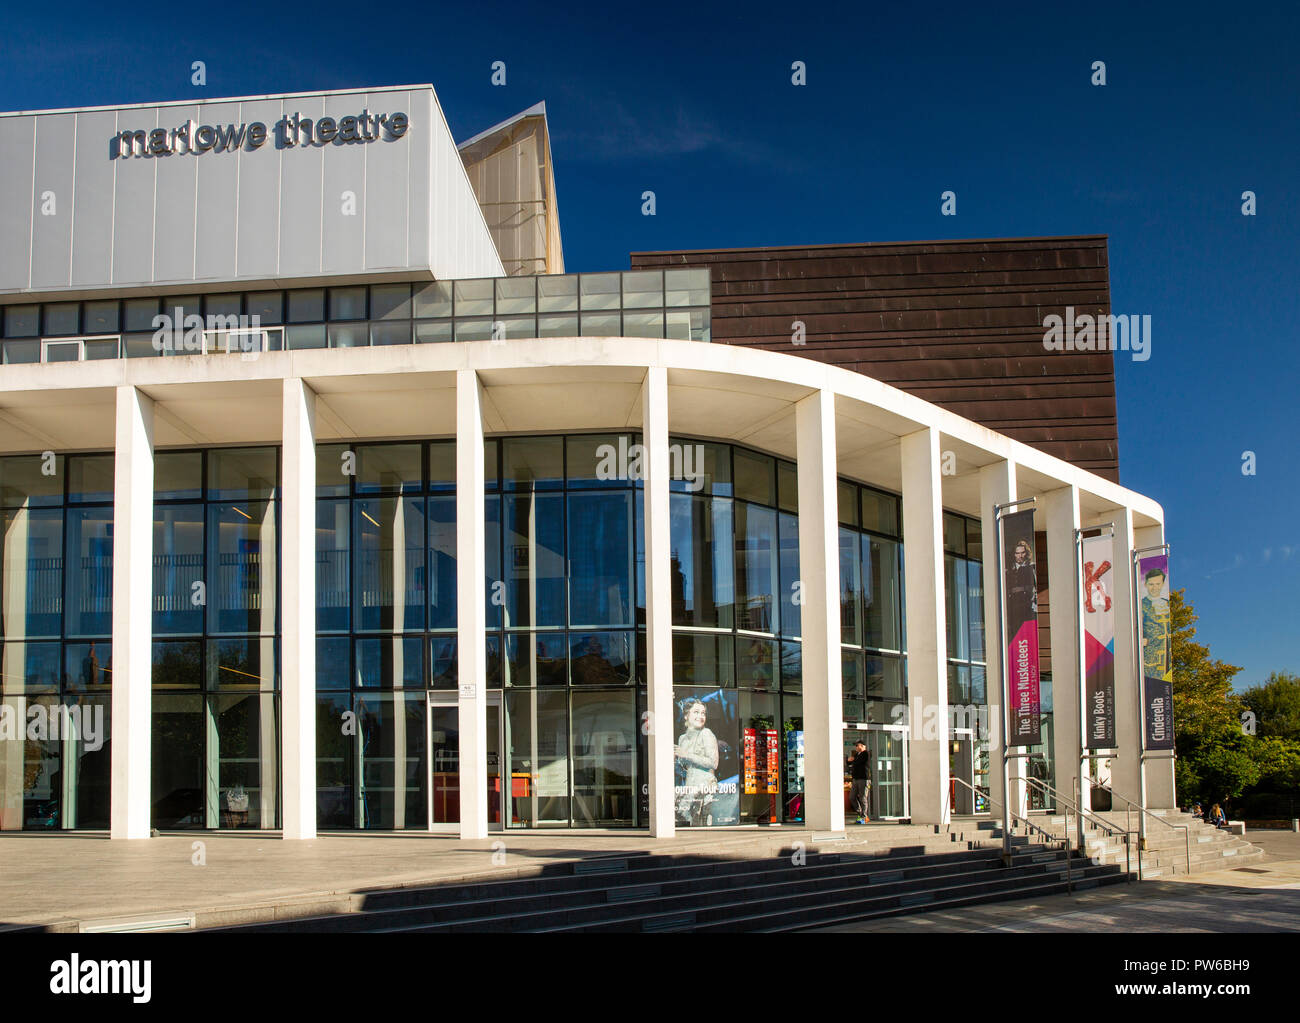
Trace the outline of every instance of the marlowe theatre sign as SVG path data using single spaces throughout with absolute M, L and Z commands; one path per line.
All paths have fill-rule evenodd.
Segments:
M 207 152 L 253 151 L 262 147 L 271 136 L 277 149 L 303 146 L 399 140 L 408 132 L 409 120 L 406 113 L 372 114 L 364 108 L 361 113 L 336 119 L 331 117 L 302 117 L 299 113 L 287 114 L 269 128 L 264 122 L 217 125 L 197 123 L 191 118 L 176 128 L 158 128 L 149 130 L 123 131 L 114 136 L 110 158 L 135 156 L 152 157 L 180 154 L 200 155 Z

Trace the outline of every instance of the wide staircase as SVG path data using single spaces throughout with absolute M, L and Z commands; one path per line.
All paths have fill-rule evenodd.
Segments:
M 1123 810 L 1090 814 L 1112 829 L 1085 818 L 1084 839 L 1088 857 L 1095 863 L 1129 868 L 1143 880 L 1235 868 L 1263 858 L 1264 852 L 1241 837 L 1203 822 L 1199 817 L 1176 810 L 1152 811 L 1147 815 L 1145 848 L 1140 851 L 1138 836 L 1131 833 L 1126 849 L 1125 834 L 1138 828 L 1137 812 L 1126 814 Z M 1067 829 L 1077 843 L 1077 824 L 1074 814 L 1037 819 L 1050 833 L 1063 835 Z
M 970 817 L 946 828 L 896 825 L 850 829 L 847 838 L 834 840 L 809 834 L 722 836 L 706 851 L 599 856 L 539 869 L 530 876 L 367 892 L 355 912 L 218 928 L 235 932 L 554 932 L 789 931 L 938 909 L 1057 894 L 1127 880 L 1122 864 L 1092 861 L 1041 832 L 1013 828 L 1010 863 L 1003 863 L 1000 824 Z

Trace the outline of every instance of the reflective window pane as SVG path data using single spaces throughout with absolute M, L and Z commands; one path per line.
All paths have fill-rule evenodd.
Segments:
M 622 274 L 623 302 L 624 308 L 645 308 L 663 306 L 663 272 L 659 270 L 626 272 Z
M 153 634 L 202 634 L 204 603 L 207 599 L 204 560 L 204 510 L 202 505 L 155 505 L 153 537 Z
M 528 497 L 509 497 L 504 499 L 506 517 L 504 539 L 506 583 L 505 592 L 505 623 L 508 628 L 531 627 L 559 627 L 565 624 L 566 611 L 564 539 L 563 521 L 564 505 L 563 495 L 539 495 Z
M 219 502 L 208 505 L 207 568 L 208 630 L 213 633 L 251 633 L 269 636 L 277 632 L 277 588 L 275 502 Z
M 424 285 L 415 284 L 412 301 L 413 315 L 417 318 L 440 318 L 453 316 L 452 297 L 453 290 L 451 282 L 434 282 Z
M 317 500 L 316 505 L 316 573 L 317 630 L 324 632 L 346 631 L 349 627 L 351 602 L 350 565 L 349 505 L 346 500 Z
M 294 289 L 287 293 L 288 303 L 288 323 L 298 323 L 318 322 L 325 320 L 325 289 Z
M 535 277 L 501 278 L 495 280 L 496 315 L 499 317 L 503 315 L 534 312 L 536 308 L 535 284 L 536 278 Z
M 67 513 L 67 557 L 64 565 L 66 634 L 70 636 L 110 636 L 112 631 L 113 565 L 113 507 L 69 509 Z
M 382 445 L 365 445 L 356 447 L 356 493 L 414 493 L 423 488 L 422 449 L 421 444 L 386 444 Z
M 375 285 L 370 286 L 370 318 L 403 320 L 411 318 L 411 285 L 406 283 Z
M 248 293 L 245 297 L 247 313 L 250 317 L 256 316 L 260 325 L 265 326 L 279 325 L 283 322 L 284 302 L 283 292 L 274 291 Z
M 355 629 L 365 632 L 399 632 L 424 629 L 425 625 L 425 504 L 422 498 L 397 497 L 355 500 L 353 526 L 355 539 L 354 596 Z
M 328 294 L 329 319 L 333 321 L 346 320 L 360 320 L 366 318 L 366 288 L 362 286 L 330 288 Z
M 564 485 L 564 439 L 558 436 L 533 438 L 507 438 L 502 440 L 504 486 L 509 490 L 558 489 Z
M 624 686 L 632 684 L 635 673 L 635 637 L 631 631 L 613 632 L 570 632 L 569 639 L 570 673 L 573 686 Z
M 411 689 L 424 688 L 424 667 L 423 660 L 425 644 L 421 637 L 387 637 L 356 640 L 354 685 L 358 688 Z
M 634 692 L 591 692 L 572 693 L 572 718 L 573 826 L 578 827 L 602 827 L 629 826 L 634 823 L 637 791 L 637 715 Z
M 43 306 L 43 321 L 42 336 L 49 337 L 74 335 L 80 333 L 80 304 L 75 302 L 68 303 L 51 303 Z
M 263 499 L 275 496 L 277 484 L 277 449 L 270 447 L 258 448 L 214 449 L 208 453 L 207 498 L 220 500 Z
M 85 303 L 83 309 L 83 318 L 82 331 L 86 334 L 114 334 L 120 331 L 119 305 L 116 300 Z
M 570 597 L 569 624 L 574 627 L 633 625 L 632 610 L 633 565 L 632 560 L 632 498 L 630 493 L 598 493 L 594 494 L 570 494 L 568 500 L 569 593 Z
M 458 318 L 464 316 L 491 316 L 493 312 L 494 279 L 479 279 L 477 280 L 458 280 L 454 282 L 454 315 Z

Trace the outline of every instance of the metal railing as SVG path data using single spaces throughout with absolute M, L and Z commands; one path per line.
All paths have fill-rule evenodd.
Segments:
M 1063 839 L 1058 837 L 1007 807 L 1006 811 L 1013 820 L 1024 824 L 1027 829 L 1042 836 L 1047 843 L 1061 842 L 1065 857 L 1067 892 L 1073 893 L 1071 854 L 1068 833 Z M 951 832 L 951 792 L 945 794 L 945 817 L 947 819 L 946 834 Z M 950 780 L 967 788 L 977 797 L 981 794 L 973 785 L 960 778 L 950 775 Z M 984 794 L 990 805 L 1003 809 L 1003 805 L 995 800 L 988 794 Z
M 1126 824 L 1131 817 L 1131 812 L 1135 809 L 1144 814 L 1175 830 L 1180 830 L 1184 831 L 1186 866 L 1188 875 L 1190 875 L 1190 830 L 1187 826 L 1173 824 L 1139 804 L 1116 792 L 1109 785 L 1099 782 L 1092 782 L 1095 786 L 1109 793 L 1114 798 L 1118 798 L 1126 803 Z M 1141 847 L 1139 853 L 1139 872 L 1141 869 Z M 1145 839 L 1143 835 L 1141 845 L 1145 846 Z
M 1131 837 L 1133 833 L 1131 829 L 1123 830 L 1111 824 L 1090 811 L 1085 811 L 1079 806 L 1063 796 L 1058 790 L 1039 779 L 1028 777 L 1024 779 L 1028 784 L 1037 786 L 1045 792 L 1049 792 L 1055 797 L 1058 806 L 1062 805 L 1075 812 L 1080 853 L 1087 851 L 1083 830 L 1083 823 L 1085 819 L 1095 827 L 1102 829 L 1109 835 L 1122 835 L 1124 843 L 1126 858 L 1126 878 L 1132 880 Z M 1064 815 L 1066 820 L 1065 830 L 1068 839 L 1068 812 Z M 1142 866 L 1139 854 L 1138 877 L 1140 881 Z

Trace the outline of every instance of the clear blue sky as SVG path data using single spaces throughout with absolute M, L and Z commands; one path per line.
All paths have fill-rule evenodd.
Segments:
M 1248 685 L 1275 669 L 1300 672 L 1300 490 L 1296 434 L 1300 365 L 1300 179 L 1300 8 L 1293 4 L 948 4 L 606 5 L 343 5 L 325 1 L 304 6 L 270 4 L 8 5 L 0 77 L 0 109 L 28 109 L 433 82 L 458 140 L 544 99 L 550 117 L 568 269 L 624 269 L 630 250 L 1093 233 L 1109 234 L 1113 310 L 1153 317 L 1153 356 L 1147 363 L 1117 360 L 1122 481 L 1165 505 L 1175 586 L 1186 588 L 1213 654 L 1245 668 L 1238 681 Z M 1258 196 L 1258 216 L 1242 217 L 1240 195 L 1249 188 Z M 957 192 L 957 217 L 940 216 L 940 192 Z M 190 85 L 191 61 L 206 61 L 207 88 Z M 640 194 L 657 192 L 657 217 L 640 215 Z M 1107 85 L 1090 85 L 1092 61 L 1106 61 Z M 490 85 L 490 65 L 506 61 L 507 85 Z M 808 65 L 805 88 L 789 81 L 795 59 Z M 1257 454 L 1257 476 L 1242 476 L 1242 452 Z

